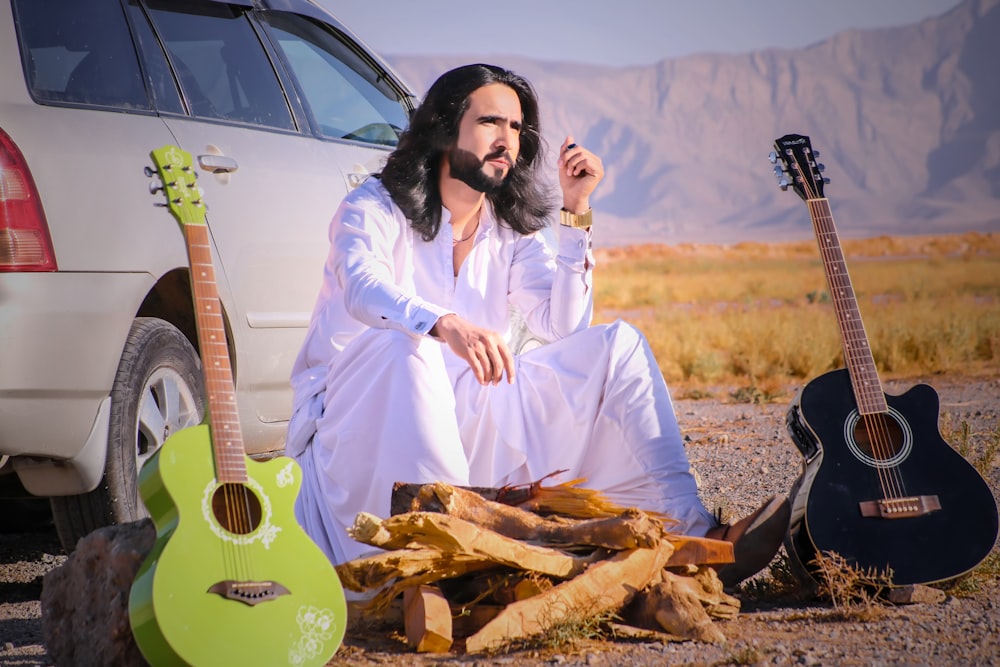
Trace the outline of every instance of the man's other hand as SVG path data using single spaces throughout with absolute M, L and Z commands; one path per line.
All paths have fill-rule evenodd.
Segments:
M 480 384 L 499 384 L 506 370 L 508 383 L 512 384 L 514 380 L 514 358 L 502 336 L 496 332 L 474 325 L 455 314 L 446 314 L 439 318 L 429 334 L 442 339 L 454 353 L 467 362 Z

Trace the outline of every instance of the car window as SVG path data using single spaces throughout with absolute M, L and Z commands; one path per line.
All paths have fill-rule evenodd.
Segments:
M 295 129 L 290 109 L 270 60 L 249 19 L 240 8 L 219 3 L 189 2 L 174 0 L 151 0 L 147 5 L 154 25 L 167 50 L 192 115 L 284 129 Z
M 128 0 L 126 7 L 134 32 L 146 74 L 147 88 L 153 99 L 153 105 L 158 111 L 182 114 L 186 112 L 175 80 L 162 47 L 156 37 L 138 0 Z
M 393 146 L 397 144 L 399 134 L 408 121 L 408 113 L 397 92 L 386 80 L 385 76 L 376 70 L 351 47 L 328 28 L 300 16 L 279 12 L 266 12 L 264 19 L 269 27 L 269 33 L 294 76 L 319 132 L 326 137 L 350 139 L 369 143 Z
M 139 65 L 125 17 L 119 0 L 94 0 L 87 2 L 76 0 L 15 0 L 14 7 L 29 91 L 37 102 L 71 103 L 130 109 L 148 109 L 149 105 Z

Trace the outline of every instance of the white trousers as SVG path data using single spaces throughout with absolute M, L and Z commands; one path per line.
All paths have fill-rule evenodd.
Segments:
M 296 508 L 302 526 L 336 564 L 373 550 L 349 538 L 346 531 L 360 511 L 389 516 L 392 484 L 441 481 L 452 484 L 493 487 L 531 482 L 558 470 L 569 469 L 550 483 L 585 477 L 584 486 L 600 490 L 613 502 L 666 514 L 678 521 L 671 531 L 701 536 L 716 523 L 699 499 L 666 385 L 644 336 L 633 327 L 621 321 L 608 325 L 598 325 L 517 356 L 514 384 L 479 385 L 468 367 L 445 363 L 445 346 L 430 338 L 417 338 L 392 330 L 367 330 L 338 354 L 328 371 L 322 413 L 316 420 L 312 440 L 297 457 L 303 471 L 303 485 Z

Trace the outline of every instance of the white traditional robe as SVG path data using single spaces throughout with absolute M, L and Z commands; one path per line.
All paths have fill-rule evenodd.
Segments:
M 673 530 L 701 536 L 716 523 L 699 499 L 666 386 L 644 336 L 625 322 L 590 327 L 593 304 L 589 231 L 561 228 L 554 258 L 541 233 L 521 236 L 496 219 L 485 204 L 473 248 L 455 278 L 448 209 L 442 209 L 442 232 L 428 243 L 415 234 L 378 179 L 371 179 L 346 197 L 330 225 L 331 248 L 321 289 L 305 341 L 293 369 L 294 406 L 285 450 L 303 467 L 304 479 L 296 510 L 302 526 L 336 564 L 373 549 L 351 539 L 345 531 L 360 511 L 388 517 L 393 482 L 441 482 L 488 487 L 531 482 L 563 468 L 569 471 L 551 482 L 581 478 L 619 504 L 662 512 L 680 522 Z M 551 342 L 516 356 L 515 383 L 481 386 L 466 363 L 427 333 L 441 314 L 455 313 L 483 328 L 507 332 L 513 307 L 536 336 Z

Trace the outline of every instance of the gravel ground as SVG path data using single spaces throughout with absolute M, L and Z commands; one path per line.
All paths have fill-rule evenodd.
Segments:
M 754 595 L 753 588 L 769 576 L 765 574 L 739 593 L 743 610 L 733 621 L 717 622 L 728 642 L 717 645 L 627 640 L 580 641 L 570 648 L 523 650 L 489 658 L 457 655 L 417 655 L 408 650 L 398 635 L 390 632 L 350 635 L 330 664 L 371 665 L 505 664 L 520 667 L 548 665 L 750 665 L 1000 665 L 1000 583 L 996 576 L 979 580 L 978 591 L 948 595 L 943 602 L 893 606 L 883 604 L 845 614 L 822 601 Z M 760 405 L 733 402 L 726 390 L 718 390 L 716 399 L 678 400 L 674 404 L 708 508 L 719 506 L 735 518 L 746 514 L 773 493 L 786 493 L 800 472 L 800 457 L 784 430 L 784 414 L 793 391 L 773 403 Z M 65 560 L 52 529 L 25 531 L 13 526 L 11 508 L 0 505 L 0 517 L 7 517 L 6 532 L 0 532 L 0 665 L 52 665 L 42 644 L 39 600 L 43 574 Z M 944 434 L 966 421 L 971 428 L 974 451 L 981 451 L 1000 428 L 1000 379 L 934 378 L 926 380 L 940 393 Z M 1000 455 L 986 476 L 995 494 L 1000 494 Z M 913 381 L 886 383 L 888 393 L 902 393 Z

